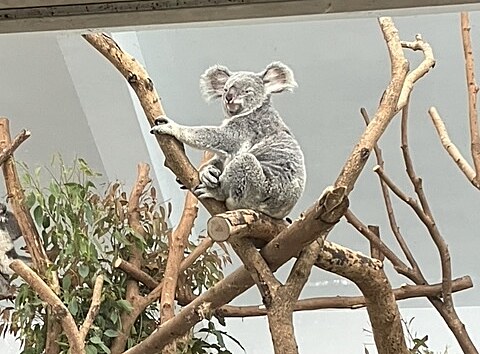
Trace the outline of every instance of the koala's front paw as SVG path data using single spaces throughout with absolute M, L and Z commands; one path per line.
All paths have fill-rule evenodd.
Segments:
M 205 185 L 206 184 L 200 183 L 193 191 L 193 193 L 198 197 L 196 198 L 201 199 L 212 198 L 221 201 L 225 201 L 225 198 L 221 189 L 219 188 L 210 188 Z
M 213 198 L 213 196 L 210 190 L 204 183 L 200 183 L 194 190 L 193 193 L 198 197 L 196 198 L 202 199 L 209 198 Z
M 165 116 L 161 116 L 156 118 L 154 122 L 155 124 L 150 131 L 151 134 L 167 134 L 171 135 L 173 131 L 174 122 L 167 117 Z
M 222 171 L 215 166 L 213 165 L 207 165 L 201 169 L 199 173 L 199 178 L 202 184 L 209 188 L 218 188 L 220 184 L 219 178 L 222 172 Z

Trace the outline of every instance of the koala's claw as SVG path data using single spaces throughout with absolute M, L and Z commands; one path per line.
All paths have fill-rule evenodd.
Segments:
M 158 117 L 154 120 L 154 124 L 157 125 L 159 125 L 168 124 L 170 120 L 169 119 L 168 117 L 164 116 L 160 116 Z
M 201 183 L 194 189 L 193 193 L 198 197 L 196 198 L 201 199 L 212 198 L 214 197 L 212 193 L 210 192 L 208 187 L 205 184 Z
M 178 177 L 177 176 L 176 181 L 180 186 L 180 189 L 183 190 L 188 190 L 188 188 L 182 183 Z
M 219 179 L 221 172 L 217 167 L 212 165 L 208 165 L 201 170 L 199 174 L 199 177 L 202 184 L 209 188 L 215 188 L 219 187 L 220 182 Z

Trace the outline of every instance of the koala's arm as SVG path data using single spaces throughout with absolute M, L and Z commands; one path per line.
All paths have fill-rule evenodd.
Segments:
M 224 155 L 230 153 L 236 149 L 240 140 L 238 136 L 234 136 L 233 132 L 223 126 L 218 127 L 212 126 L 206 126 L 192 127 L 180 125 L 167 118 L 163 117 L 159 119 L 157 124 L 151 130 L 151 134 L 165 134 L 173 136 L 182 142 L 194 148 L 201 150 L 209 150 Z

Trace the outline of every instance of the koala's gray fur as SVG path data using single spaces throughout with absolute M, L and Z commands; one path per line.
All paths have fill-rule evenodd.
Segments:
M 150 133 L 172 135 L 182 142 L 194 148 L 213 151 L 216 155 L 199 172 L 201 184 L 194 191 L 199 198 L 212 198 L 225 202 L 229 210 L 244 208 L 253 209 L 264 213 L 274 218 L 283 218 L 290 212 L 303 192 L 306 178 L 303 154 L 299 145 L 271 103 L 271 94 L 291 90 L 297 86 L 291 70 L 279 61 L 268 65 L 265 70 L 259 73 L 247 72 L 231 72 L 224 66 L 212 66 L 202 75 L 200 81 L 201 90 L 206 99 L 222 98 L 225 119 L 219 127 L 211 126 L 189 127 L 180 125 L 165 117 L 159 117 Z
M 11 260 L 15 259 L 30 260 L 30 258 L 19 256 L 15 250 L 13 241 L 19 238 L 22 234 L 16 218 L 12 212 L 8 211 L 6 206 L 4 203 L 0 203 L 0 273 L 8 275 L 13 274 L 13 272 L 9 267 Z

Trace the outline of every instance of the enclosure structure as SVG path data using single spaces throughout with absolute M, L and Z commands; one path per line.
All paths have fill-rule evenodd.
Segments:
M 277 99 L 276 103 L 306 152 L 309 181 L 307 191 L 292 216 L 296 216 L 316 199 L 325 186 L 332 183 L 364 126 L 358 108 L 364 107 L 373 112 L 388 79 L 389 66 L 378 25 L 373 17 L 350 19 L 306 19 L 301 21 L 199 26 L 114 33 L 113 37 L 124 48 L 144 63 L 162 97 L 163 104 L 172 118 L 187 124 L 216 123 L 221 116 L 218 107 L 204 105 L 198 92 L 198 76 L 209 65 L 219 62 L 240 69 L 258 70 L 274 58 L 284 60 L 294 68 L 300 87 L 294 95 Z M 1 38 L 5 47 L 15 48 L 3 57 L 2 67 L 22 66 L 17 70 L 8 70 L 10 83 L 3 88 L 6 105 L 4 115 L 12 118 L 12 131 L 27 127 L 34 136 L 17 154 L 17 158 L 32 162 L 49 160 L 52 152 L 63 151 L 64 155 L 77 154 L 90 161 L 110 179 L 119 178 L 131 185 L 134 181 L 135 165 L 150 156 L 163 198 L 171 200 L 177 209 L 172 215 L 178 217 L 183 198 L 178 192 L 173 177 L 161 166 L 158 148 L 147 133 L 148 127 L 135 98 L 131 96 L 122 78 L 75 32 L 25 35 L 6 35 Z M 468 152 L 466 94 L 458 14 L 446 14 L 398 17 L 394 21 L 405 39 L 413 39 L 418 31 L 434 47 L 438 67 L 416 86 L 411 106 L 411 149 L 427 190 L 432 187 L 430 198 L 440 226 L 450 246 L 456 276 L 470 274 L 475 284 L 475 218 L 464 210 L 477 210 L 478 202 L 475 193 L 442 149 L 426 111 L 434 104 L 441 112 L 453 139 Z M 339 310 L 333 313 L 324 311 L 295 315 L 300 348 L 317 348 L 316 339 L 308 335 L 314 329 L 325 336 L 325 350 L 349 353 L 372 341 L 361 329 L 369 326 L 363 311 Z M 375 175 L 370 170 L 375 161 L 370 161 L 351 197 L 351 207 L 362 219 L 388 230 L 385 216 L 378 208 L 382 204 Z M 437 257 L 433 254 L 424 254 L 431 246 L 429 240 L 423 236 L 423 225 L 408 222 L 401 227 L 405 234 L 414 235 L 412 248 L 432 283 L 439 280 Z M 442 330 L 432 330 L 432 323 L 444 326 L 430 310 L 422 309 L 425 303 L 409 301 L 402 313 L 416 317 L 415 324 L 430 336 L 434 347 L 455 344 Z M 354 294 L 354 285 L 340 278 L 316 271 L 302 295 Z M 400 153 L 396 120 L 380 142 L 390 175 L 400 176 L 403 166 L 393 163 Z M 477 290 L 470 290 L 455 297 L 462 318 L 469 328 L 475 328 Z M 329 239 L 367 253 L 368 245 L 345 223 L 335 228 Z M 229 320 L 229 327 L 240 340 L 267 329 L 263 319 L 248 319 L 259 326 L 254 330 L 240 321 Z M 351 343 L 343 343 L 335 336 L 343 331 L 346 323 L 355 330 Z M 254 289 L 238 302 L 253 304 L 260 302 Z M 399 205 L 399 223 L 408 219 L 409 211 Z M 297 38 L 311 38 L 316 33 L 314 45 L 306 45 Z M 472 12 L 473 37 L 480 17 Z M 229 51 L 232 36 L 236 38 L 239 50 Z M 26 97 L 33 103 L 25 106 L 17 101 Z M 204 219 L 196 224 L 199 232 L 206 223 Z M 259 33 L 269 40 L 257 41 Z M 478 335 L 474 329 L 471 334 L 475 340 Z M 60 111 L 58 101 L 65 102 Z M 57 129 L 63 133 L 51 135 Z M 248 346 L 248 338 L 241 342 Z

